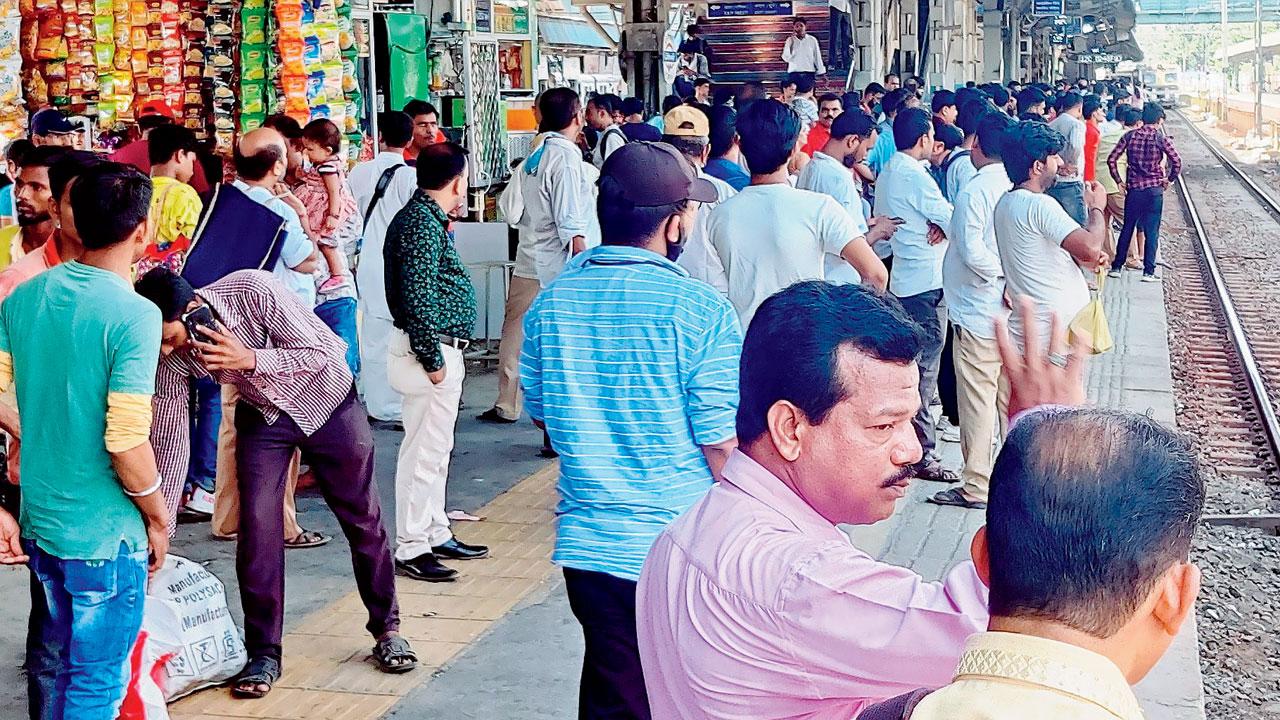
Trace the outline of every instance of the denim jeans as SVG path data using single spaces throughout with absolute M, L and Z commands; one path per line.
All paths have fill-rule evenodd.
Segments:
M 1084 199 L 1084 182 L 1066 181 L 1059 180 L 1045 192 L 1055 199 L 1074 220 L 1083 227 L 1088 227 L 1088 214 Z
M 47 632 L 53 643 L 61 646 L 56 684 L 49 710 L 51 717 L 81 720 L 115 720 L 128 682 L 128 656 L 141 629 L 147 576 L 147 549 L 131 553 L 123 543 L 116 558 L 109 560 L 72 560 L 59 558 L 42 551 L 33 540 L 23 540 L 24 549 L 30 557 L 30 566 L 43 587 L 49 610 Z
M 221 385 L 211 378 L 193 378 L 192 383 L 192 411 L 190 417 L 191 455 L 185 490 L 190 493 L 196 486 L 212 494 L 215 488 L 218 431 L 221 421 Z
M 1158 238 L 1162 215 L 1164 187 L 1154 187 L 1127 191 L 1124 220 L 1118 245 L 1116 259 L 1112 266 L 1113 270 L 1119 270 L 1123 265 L 1133 238 L 1135 228 L 1143 231 L 1145 241 L 1143 259 L 1143 275 L 1155 275 L 1158 250 Z
M 355 377 L 360 375 L 360 358 L 357 327 L 357 302 L 355 298 L 346 297 L 332 300 L 323 303 L 315 308 L 315 313 L 347 344 L 346 357 L 350 370 Z

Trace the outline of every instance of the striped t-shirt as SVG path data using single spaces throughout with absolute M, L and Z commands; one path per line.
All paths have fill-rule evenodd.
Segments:
M 710 286 L 690 278 L 684 269 L 652 252 L 634 247 L 600 246 L 581 254 L 539 295 L 526 315 L 521 374 L 529 415 L 545 422 L 553 447 L 561 455 L 557 538 L 553 561 L 563 566 L 636 580 L 652 542 L 665 527 L 703 495 L 714 480 L 700 447 L 724 442 L 734 438 L 742 334 L 733 306 Z

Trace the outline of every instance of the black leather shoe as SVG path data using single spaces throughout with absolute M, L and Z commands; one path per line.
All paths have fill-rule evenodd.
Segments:
M 418 580 L 430 582 L 450 582 L 455 580 L 458 575 L 457 571 L 441 564 L 433 554 L 427 553 L 407 561 L 395 560 L 395 566 L 396 574 Z
M 517 420 L 503 417 L 496 408 L 492 408 L 477 416 L 478 421 L 496 424 L 515 424 Z
M 447 559 L 462 560 L 478 559 L 486 557 L 489 552 L 489 547 L 480 545 L 470 545 L 459 541 L 454 537 L 442 545 L 433 547 L 434 554 Z
M 928 481 L 947 483 L 952 483 L 959 482 L 960 478 L 959 474 L 952 470 L 944 468 L 939 460 L 930 458 L 923 461 L 916 466 L 916 477 Z

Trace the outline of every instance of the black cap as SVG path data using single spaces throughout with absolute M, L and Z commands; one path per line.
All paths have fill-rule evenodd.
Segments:
M 708 180 L 698 177 L 691 163 L 673 147 L 667 143 L 633 142 L 624 145 L 609 156 L 602 167 L 599 183 L 600 194 L 628 202 L 635 207 L 655 207 L 674 204 L 681 201 L 715 202 L 719 199 L 716 187 Z
M 32 136 L 41 136 L 53 134 L 67 134 L 77 132 L 77 127 L 66 119 L 61 112 L 53 108 L 45 108 L 35 113 L 31 118 L 30 129 Z

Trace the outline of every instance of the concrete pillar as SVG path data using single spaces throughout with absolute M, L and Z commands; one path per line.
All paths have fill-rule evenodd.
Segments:
M 1002 43 L 1005 14 L 999 11 L 985 11 L 983 18 L 982 51 L 982 82 L 1005 82 L 1005 49 Z

